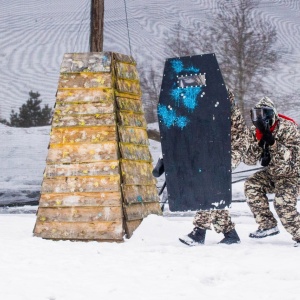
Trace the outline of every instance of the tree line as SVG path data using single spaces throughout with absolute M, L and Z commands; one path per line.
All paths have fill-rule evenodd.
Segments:
M 11 112 L 9 121 L 0 118 L 0 123 L 10 126 L 15 127 L 25 127 L 46 126 L 51 124 L 52 115 L 53 111 L 48 105 L 41 106 L 42 99 L 39 99 L 41 95 L 37 92 L 29 91 L 29 98 L 26 103 L 19 108 L 19 112 L 15 112 L 13 109 Z
M 208 24 L 201 20 L 195 21 L 193 27 L 185 28 L 179 21 L 173 30 L 165 33 L 165 41 L 167 57 L 177 57 L 194 55 L 204 53 L 215 53 L 219 63 L 225 83 L 230 89 L 234 91 L 235 97 L 247 122 L 249 122 L 249 109 L 263 96 L 268 96 L 272 98 L 272 87 L 267 86 L 265 80 L 266 77 L 277 70 L 283 54 L 284 50 L 276 48 L 277 34 L 275 27 L 262 17 L 258 12 L 259 0 L 241 0 L 234 3 L 230 1 L 224 1 L 218 12 L 213 15 L 213 22 Z M 156 109 L 159 96 L 159 90 L 162 78 L 153 66 L 147 69 L 143 66 L 140 73 L 146 117 L 148 122 L 157 122 L 157 116 Z M 294 106 L 292 102 L 295 97 L 295 92 L 285 96 Z M 281 102 L 276 105 L 282 106 Z

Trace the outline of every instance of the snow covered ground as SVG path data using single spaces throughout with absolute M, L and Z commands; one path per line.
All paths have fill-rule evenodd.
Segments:
M 290 235 L 279 225 L 281 234 L 261 240 L 248 239 L 248 233 L 258 229 L 246 203 L 233 202 L 231 210 L 232 218 L 242 241 L 240 245 L 217 245 L 223 236 L 212 231 L 208 232 L 205 246 L 189 248 L 178 241 L 178 237 L 191 231 L 194 212 L 176 213 L 170 212 L 167 206 L 162 217 L 151 215 L 144 219 L 141 225 L 134 233 L 131 239 L 126 239 L 124 243 L 79 242 L 43 240 L 32 235 L 36 218 L 35 214 L 37 207 L 27 206 L 20 208 L 1 208 L 0 213 L 0 300 L 96 300 L 100 299 L 149 300 L 165 299 L 180 300 L 200 299 L 261 300 L 299 300 L 300 290 L 300 270 L 298 262 L 300 248 L 294 248 Z M 0 181 L 1 185 L 6 184 L 8 189 L 22 190 L 31 186 L 37 185 L 41 181 L 47 151 L 48 135 L 48 128 L 12 129 L 2 125 L 0 132 L 8 134 L 6 147 L 0 145 L 0 151 L 5 154 L 2 162 L 10 173 L 5 175 L 1 172 Z M 150 148 L 155 163 L 160 153 L 160 143 L 150 140 Z M 243 183 L 233 185 L 233 198 L 243 197 Z M 9 133 L 17 135 L 21 145 L 25 142 L 27 147 L 19 148 L 9 137 Z M 20 151 L 25 151 L 24 155 L 28 160 L 18 162 L 17 158 Z M 157 124 L 150 124 L 151 129 L 156 128 Z M 162 185 L 163 177 L 159 179 L 158 185 Z
M 223 236 L 212 231 L 207 234 L 206 245 L 197 247 L 188 247 L 180 243 L 178 237 L 189 232 L 192 228 L 192 214 L 180 216 L 148 216 L 130 239 L 122 243 L 110 243 L 55 241 L 45 240 L 31 236 L 35 221 L 35 214 L 8 215 L 0 214 L 0 299 L 7 300 L 85 300 L 108 299 L 141 300 L 168 299 L 177 300 L 204 299 L 217 300 L 221 299 L 240 300 L 298 300 L 300 293 L 300 270 L 298 262 L 300 248 L 294 248 L 290 237 L 281 226 L 279 235 L 260 240 L 248 239 L 248 233 L 257 229 L 246 203 L 234 203 L 231 212 L 242 242 L 238 245 L 217 245 Z

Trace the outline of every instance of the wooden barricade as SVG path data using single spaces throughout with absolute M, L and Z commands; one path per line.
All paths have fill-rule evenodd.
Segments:
M 147 215 L 161 213 L 156 187 L 156 182 L 152 175 L 152 161 L 146 128 L 146 123 L 142 107 L 140 85 L 135 61 L 131 57 L 117 53 L 104 52 L 100 53 L 83 53 L 65 54 L 62 64 L 51 131 L 49 148 L 34 232 L 35 236 L 50 239 L 113 241 L 122 241 L 125 234 L 129 237 Z

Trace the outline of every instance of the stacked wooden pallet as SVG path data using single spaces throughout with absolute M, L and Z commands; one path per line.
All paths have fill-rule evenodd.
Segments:
M 149 148 L 145 119 L 142 107 L 140 85 L 135 62 L 131 57 L 111 52 L 89 53 L 65 54 L 62 65 L 53 120 L 48 153 L 34 235 L 50 239 L 122 241 L 125 232 L 129 238 L 145 216 L 151 214 L 161 214 L 160 206 L 154 179 L 152 175 L 152 160 Z

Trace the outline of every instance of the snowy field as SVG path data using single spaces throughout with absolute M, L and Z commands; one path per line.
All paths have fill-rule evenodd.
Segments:
M 244 300 L 298 300 L 300 293 L 300 270 L 298 262 L 300 248 L 294 248 L 290 237 L 281 226 L 279 235 L 260 240 L 248 239 L 249 232 L 254 231 L 256 226 L 248 208 L 245 203 L 234 203 L 231 212 L 242 242 L 237 245 L 217 245 L 223 236 L 212 231 L 207 234 L 206 245 L 197 247 L 188 247 L 178 242 L 178 237 L 189 232 L 192 228 L 192 215 L 178 217 L 169 215 L 161 217 L 151 215 L 146 218 L 131 238 L 123 243 L 111 243 L 56 241 L 45 240 L 31 236 L 35 221 L 35 214 L 9 215 L 0 214 L 0 300 L 90 300 L 109 299 L 140 300 L 177 299 Z
M 280 226 L 280 235 L 260 240 L 248 239 L 248 233 L 258 229 L 246 203 L 233 202 L 231 210 L 232 218 L 242 242 L 238 245 L 217 245 L 223 236 L 212 231 L 207 234 L 206 245 L 190 248 L 178 242 L 178 237 L 191 232 L 194 212 L 172 213 L 166 208 L 162 217 L 152 215 L 144 219 L 141 225 L 134 233 L 131 239 L 126 239 L 124 243 L 73 242 L 43 240 L 32 235 L 36 218 L 35 214 L 37 207 L 27 206 L 20 208 L 0 208 L 0 300 L 97 300 L 101 299 L 148 300 L 206 299 L 255 300 L 299 300 L 300 290 L 300 270 L 298 262 L 300 248 L 294 248 L 291 236 Z M 47 152 L 48 128 L 12 129 L 2 125 L 0 133 L 12 133 L 18 136 L 20 144 L 25 143 L 28 147 L 19 148 L 15 142 L 8 137 L 6 147 L 2 146 L 1 153 L 6 155 L 1 163 L 18 168 L 10 168 L 10 175 L 1 173 L 0 182 L 13 190 L 27 189 L 31 186 L 38 187 L 41 181 Z M 161 151 L 160 143 L 150 140 L 150 149 L 155 163 Z M 243 199 L 243 183 L 233 184 L 233 199 Z M 18 162 L 17 158 L 21 150 L 28 160 Z M 163 185 L 163 175 L 159 180 L 158 185 Z M 150 124 L 151 129 L 157 128 L 157 124 Z

